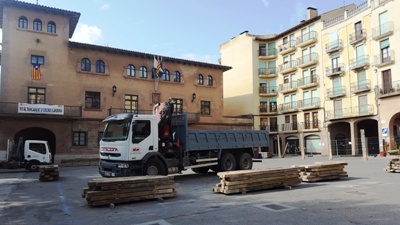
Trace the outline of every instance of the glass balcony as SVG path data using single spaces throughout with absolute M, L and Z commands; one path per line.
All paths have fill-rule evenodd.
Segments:
M 346 95 L 346 88 L 345 86 L 341 86 L 339 87 L 327 89 L 326 97 L 327 95 L 327 97 L 332 99 L 335 98 L 342 97 Z
M 393 50 L 392 49 L 386 57 L 382 56 L 382 54 L 376 55 L 374 57 L 374 61 L 373 65 L 379 68 L 382 67 L 392 64 L 395 62 L 395 51 Z
M 394 29 L 394 25 L 393 21 L 390 21 L 377 27 L 373 29 L 372 30 L 372 39 L 375 40 L 379 40 L 384 38 L 393 34 Z
M 279 65 L 279 73 L 283 73 L 282 74 L 293 72 L 297 70 L 297 63 L 294 59 L 293 61 L 289 61 L 284 63 L 284 64 Z
M 297 105 L 299 109 L 304 109 L 319 108 L 320 106 L 320 98 L 314 97 L 315 98 L 311 98 L 300 100 L 298 101 L 298 105 Z
M 296 50 L 296 40 L 289 40 L 288 42 L 278 46 L 279 52 L 282 55 L 292 52 Z
M 273 78 L 277 76 L 277 68 L 275 67 L 271 67 L 269 68 L 260 68 L 258 69 L 259 77 L 264 78 Z
M 356 45 L 356 44 L 366 40 L 367 34 L 365 29 L 362 29 L 362 30 L 355 32 L 349 35 L 350 44 L 352 45 Z
M 283 132 L 296 132 L 298 129 L 298 123 L 283 123 L 285 124 L 281 124 L 281 128 L 280 131 Z
M 298 88 L 303 88 L 301 89 L 309 88 L 313 87 L 318 86 L 319 81 L 319 77 L 316 75 L 311 75 L 313 76 L 309 76 L 298 79 Z
M 372 115 L 374 114 L 374 108 L 372 104 L 368 104 L 366 105 L 358 106 L 340 109 L 338 109 L 326 111 L 326 119 L 329 120 L 339 119 L 346 118 L 358 117 Z
M 281 84 L 280 83 L 279 88 L 280 92 L 284 94 L 296 91 L 297 89 L 297 81 L 292 81 L 287 83 Z
M 341 63 L 339 64 L 338 65 L 333 67 L 331 66 L 325 68 L 325 75 L 328 77 L 336 76 L 337 75 L 343 75 L 345 71 L 345 67 L 344 64 Z
M 370 80 L 360 80 L 360 81 L 352 83 L 351 84 L 351 92 L 355 94 L 366 92 L 371 90 L 371 84 Z
M 297 46 L 300 47 L 304 47 L 311 44 L 315 43 L 317 40 L 317 33 L 316 31 L 312 31 L 310 32 L 305 34 L 300 36 L 301 37 L 297 37 Z
M 289 103 L 280 104 L 279 107 L 279 112 L 283 113 L 290 112 L 298 111 L 298 109 L 297 102 L 287 102 Z
M 342 41 L 343 40 L 335 40 L 337 41 L 333 41 L 325 45 L 326 54 L 327 53 L 329 54 L 337 51 L 339 51 L 343 48 Z
M 361 56 L 354 59 L 350 60 L 350 68 L 351 70 L 355 70 L 364 69 L 368 67 L 370 63 L 369 60 L 369 56 L 367 55 L 363 55 L 365 56 Z
M 303 68 L 314 65 L 318 63 L 318 54 L 316 53 L 312 53 L 308 55 L 305 55 L 297 59 L 297 66 L 301 68 Z

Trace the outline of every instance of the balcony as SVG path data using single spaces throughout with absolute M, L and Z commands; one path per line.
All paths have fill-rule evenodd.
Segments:
M 392 82 L 388 82 L 387 84 L 384 84 L 377 86 L 379 90 L 379 93 L 377 93 L 378 97 L 379 98 L 383 98 L 395 96 L 400 95 L 400 81 L 396 81 Z
M 280 131 L 283 132 L 297 132 L 298 130 L 298 123 L 294 122 L 295 123 L 289 123 L 281 124 L 281 128 Z
M 298 87 L 297 89 L 297 81 L 292 81 L 287 83 L 281 84 L 279 86 L 279 90 L 282 94 L 286 94 L 292 92 L 297 91 Z
M 344 64 L 340 63 L 339 65 L 332 67 L 333 66 L 327 67 L 326 67 L 325 71 L 325 75 L 328 77 L 332 77 L 338 75 L 344 75 L 345 71 L 345 67 Z
M 320 98 L 313 97 L 315 98 L 311 98 L 300 100 L 299 100 L 297 104 L 298 104 L 298 108 L 301 110 L 306 110 L 311 109 L 320 108 L 321 104 L 320 102 Z
M 276 48 L 268 49 L 264 48 L 260 48 L 259 51 L 259 59 L 263 60 L 267 60 L 276 58 L 277 56 L 277 50 Z
M 393 34 L 394 29 L 394 25 L 392 21 L 391 21 L 377 27 L 372 30 L 372 39 L 377 41 L 378 40 L 382 39 Z
M 305 34 L 299 37 L 297 37 L 297 47 L 304 47 L 314 43 L 317 41 L 317 32 L 313 31 L 310 32 Z
M 355 45 L 366 40 L 367 34 L 365 29 L 363 29 L 354 33 L 350 34 L 349 38 L 350 44 L 354 46 Z
M 326 119 L 329 120 L 342 119 L 346 118 L 350 118 L 366 116 L 373 115 L 374 113 L 374 109 L 373 105 L 367 104 L 367 105 L 351 107 L 350 108 L 338 109 L 334 110 L 326 111 Z
M 279 53 L 282 55 L 287 54 L 296 50 L 296 41 L 294 40 L 290 40 L 290 41 L 279 46 L 278 45 Z
M 342 86 L 340 87 L 328 89 L 327 90 L 326 96 L 331 99 L 332 99 L 345 96 L 346 94 L 346 87 L 344 86 Z
M 374 56 L 374 61 L 373 65 L 379 68 L 389 65 L 393 64 L 395 61 L 395 54 L 394 50 L 391 50 L 387 56 L 383 57 L 381 54 L 377 55 Z
M 313 76 L 309 76 L 302 78 L 298 79 L 298 88 L 304 89 L 318 86 L 319 82 L 319 77 L 316 75 L 311 75 Z
M 261 125 L 260 126 L 260 130 L 265 130 L 267 129 L 270 133 L 274 133 L 278 132 L 278 125 L 276 124 L 270 124 L 269 126 Z
M 277 86 L 265 86 L 263 85 L 259 87 L 259 96 L 262 97 L 271 97 L 276 96 L 278 95 Z
M 360 70 L 368 68 L 370 64 L 369 60 L 369 56 L 367 55 L 363 55 L 365 56 L 361 56 L 354 59 L 350 60 L 350 69 L 353 70 Z
M 277 107 L 276 103 L 260 103 L 259 110 L 260 113 L 263 114 L 271 114 L 273 115 L 278 113 L 277 108 Z
M 338 51 L 342 50 L 343 47 L 342 42 L 341 40 L 338 40 L 331 42 L 325 45 L 326 53 L 330 54 Z
M 290 102 L 282 104 L 279 105 L 279 110 L 277 110 L 281 113 L 285 113 L 294 112 L 298 111 L 297 102 Z
M 353 94 L 357 94 L 370 91 L 371 89 L 371 84 L 370 80 L 362 80 L 357 82 L 351 83 L 351 91 Z
M 320 131 L 322 128 L 323 123 L 319 120 L 314 120 L 310 121 L 302 122 L 299 124 L 299 130 L 305 132 L 313 132 Z
M 297 62 L 293 60 L 291 61 L 286 62 L 283 64 L 279 65 L 279 73 L 285 74 L 288 73 L 293 72 L 297 70 Z
M 63 112 L 61 113 L 39 113 L 40 110 L 38 110 L 43 108 L 48 109 L 52 109 L 54 105 L 40 104 L 29 104 L 33 108 L 32 113 L 25 111 L 21 111 L 19 107 L 19 103 L 9 102 L 0 102 L 0 115 L 8 116 L 27 116 L 31 117 L 34 116 L 58 118 L 62 119 L 69 118 L 78 118 L 82 117 L 82 106 L 71 106 L 63 105 L 61 110 L 59 105 L 57 105 L 57 109 L 59 109 Z M 38 106 L 38 108 L 36 107 L 34 106 Z
M 316 53 L 312 53 L 308 55 L 305 55 L 297 59 L 297 66 L 301 68 L 309 67 L 310 66 L 314 65 L 318 63 L 318 54 Z
M 258 69 L 259 77 L 262 78 L 275 78 L 277 75 L 277 69 L 276 67 L 272 67 L 270 68 L 260 68 Z

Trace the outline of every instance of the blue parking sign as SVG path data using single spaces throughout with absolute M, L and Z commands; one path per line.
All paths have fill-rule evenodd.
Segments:
M 384 137 L 388 135 L 388 128 L 382 128 L 382 136 L 384 136 Z

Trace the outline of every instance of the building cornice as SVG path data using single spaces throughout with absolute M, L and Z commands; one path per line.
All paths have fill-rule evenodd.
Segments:
M 69 42 L 68 44 L 70 48 L 77 48 L 81 49 L 97 51 L 109 53 L 113 54 L 131 56 L 141 58 L 145 58 L 151 60 L 155 59 L 154 58 L 155 54 L 144 53 L 140 52 L 121 49 L 104 46 L 82 43 L 70 41 Z M 222 72 L 232 69 L 231 67 L 217 64 L 206 63 L 202 62 L 188 60 L 169 57 L 164 56 L 160 56 L 163 58 L 163 62 L 168 62 L 186 65 L 203 67 L 221 70 L 224 71 Z M 161 55 L 156 55 L 159 56 Z

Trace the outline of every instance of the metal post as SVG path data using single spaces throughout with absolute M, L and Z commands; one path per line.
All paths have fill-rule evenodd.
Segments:
M 363 157 L 364 160 L 368 160 L 368 157 L 366 144 L 365 133 L 364 129 L 362 129 L 360 130 L 361 140 L 361 145 Z

